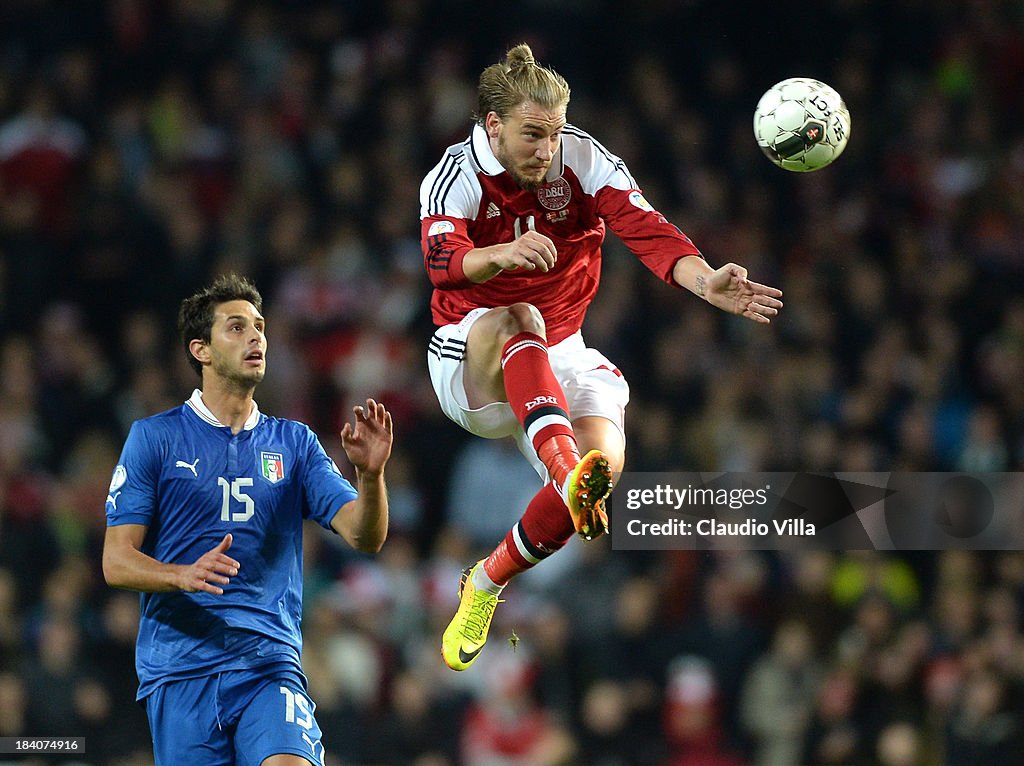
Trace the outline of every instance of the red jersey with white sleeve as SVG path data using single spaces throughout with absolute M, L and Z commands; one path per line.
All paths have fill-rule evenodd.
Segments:
M 678 258 L 701 254 L 691 240 L 648 203 L 623 162 L 583 131 L 568 124 L 563 128 L 560 145 L 543 184 L 533 192 L 521 189 L 494 156 L 483 128 L 476 125 L 467 141 L 449 147 L 441 161 L 425 178 L 420 189 L 421 242 L 427 272 L 434 287 L 431 305 L 433 320 L 439 326 L 457 322 L 474 308 L 494 308 L 525 301 L 537 307 L 545 320 L 548 342 L 551 346 L 578 331 L 600 282 L 601 247 L 607 225 L 652 272 L 670 285 L 677 286 L 671 275 Z M 558 258 L 551 271 L 504 271 L 480 285 L 467 280 L 461 266 L 466 253 L 475 248 L 511 242 L 531 228 L 553 240 Z

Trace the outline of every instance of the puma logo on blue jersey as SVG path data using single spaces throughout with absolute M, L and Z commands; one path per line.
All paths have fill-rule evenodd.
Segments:
M 182 460 L 177 460 L 175 464 L 175 468 L 188 468 L 193 474 L 197 479 L 197 471 L 196 467 L 199 460 L 197 457 L 191 464 L 186 462 Z

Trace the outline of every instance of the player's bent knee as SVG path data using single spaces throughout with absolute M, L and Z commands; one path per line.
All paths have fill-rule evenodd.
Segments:
M 505 309 L 501 324 L 501 333 L 509 338 L 524 332 L 530 332 L 546 338 L 546 329 L 543 317 L 538 309 L 530 303 L 520 302 L 511 305 Z

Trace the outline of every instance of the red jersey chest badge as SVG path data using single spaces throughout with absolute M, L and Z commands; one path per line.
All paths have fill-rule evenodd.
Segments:
M 560 177 L 552 181 L 541 186 L 537 190 L 538 201 L 542 207 L 549 211 L 558 211 L 567 207 L 571 199 L 571 188 L 568 182 L 563 178 Z

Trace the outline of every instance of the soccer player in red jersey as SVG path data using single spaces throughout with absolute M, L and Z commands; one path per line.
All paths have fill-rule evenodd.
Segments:
M 469 431 L 485 438 L 513 436 L 545 482 L 516 524 L 488 557 L 465 569 L 460 585 L 461 604 L 441 640 L 445 664 L 458 671 L 469 667 L 483 648 L 500 591 L 509 580 L 562 548 L 575 532 L 588 541 L 608 531 L 605 506 L 613 472 L 621 471 L 624 460 L 624 410 L 630 391 L 620 371 L 598 351 L 587 347 L 579 329 L 598 288 L 602 242 L 608 225 L 651 271 L 671 285 L 684 287 L 719 309 L 767 324 L 782 306 L 780 290 L 748 280 L 746 268 L 730 263 L 713 270 L 690 239 L 648 203 L 624 164 L 587 133 L 565 122 L 570 90 L 565 80 L 551 69 L 537 64 L 528 45 L 510 48 L 504 61 L 485 68 L 479 80 L 476 124 L 466 141 L 452 146 L 421 184 L 421 237 L 426 269 L 434 288 L 430 309 L 438 329 L 429 343 L 428 364 L 433 385 L 445 415 Z

